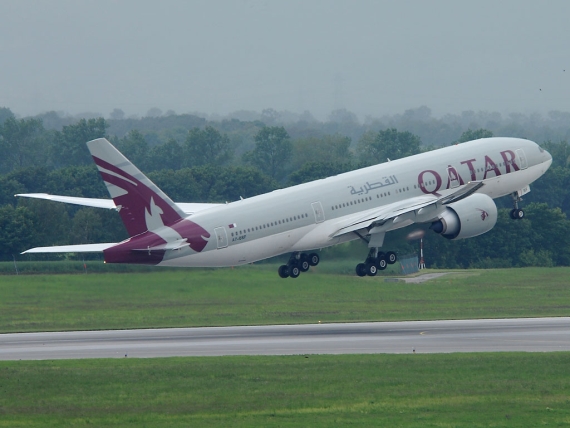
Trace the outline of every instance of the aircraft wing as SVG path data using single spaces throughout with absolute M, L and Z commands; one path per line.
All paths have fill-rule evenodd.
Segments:
M 474 193 L 485 184 L 479 181 L 477 182 L 471 182 L 463 186 L 456 191 L 444 196 L 436 196 L 431 194 L 423 196 L 415 197 L 400 201 L 377 208 L 353 215 L 339 223 L 337 231 L 330 236 L 336 237 L 363 229 L 367 229 L 367 233 L 381 233 L 407 226 L 413 223 L 421 223 L 435 220 L 440 213 L 444 210 L 446 205 L 456 202 L 469 196 Z
M 93 207 L 97 208 L 116 209 L 117 207 L 112 199 L 106 199 L 88 198 L 53 195 L 45 193 L 31 193 L 29 194 L 16 194 L 15 197 L 23 197 L 48 200 L 78 205 Z M 197 203 L 175 203 L 184 213 L 189 215 L 205 209 L 221 205 L 219 204 Z
M 30 249 L 21 253 L 21 254 L 38 253 L 73 253 L 86 252 L 90 253 L 97 252 L 101 252 L 109 248 L 118 244 L 119 243 L 99 243 L 95 244 L 68 245 L 60 246 L 38 247 Z

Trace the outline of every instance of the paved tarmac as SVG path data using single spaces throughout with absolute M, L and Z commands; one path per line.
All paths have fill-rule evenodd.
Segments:
M 0 360 L 29 360 L 134 357 L 138 358 L 184 356 L 257 355 L 388 353 L 436 353 L 522 351 L 537 352 L 570 351 L 570 318 L 553 318 L 398 322 L 325 324 L 262 326 L 191 328 L 37 333 L 0 334 Z
M 438 278 L 442 276 L 449 274 L 447 273 L 432 273 L 428 274 L 425 274 L 414 277 L 404 278 L 401 280 L 407 283 L 422 283 L 432 279 Z

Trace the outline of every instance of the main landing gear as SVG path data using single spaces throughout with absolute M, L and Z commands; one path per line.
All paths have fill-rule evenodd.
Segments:
M 359 263 L 356 267 L 356 274 L 361 277 L 368 275 L 369 276 L 375 276 L 379 270 L 385 270 L 388 264 L 394 264 L 397 260 L 397 254 L 391 251 L 386 253 L 378 252 L 378 248 L 371 248 L 367 257 L 364 263 Z
M 310 266 L 315 266 L 319 264 L 320 259 L 317 253 L 313 253 L 309 254 L 296 252 L 291 255 L 291 257 L 286 265 L 281 265 L 278 270 L 279 276 L 282 278 L 288 278 L 286 277 L 296 278 L 301 274 L 299 273 L 308 271 Z
M 518 204 L 522 199 L 517 192 L 512 193 L 513 204 L 514 208 L 511 210 L 509 214 L 511 219 L 516 220 L 520 220 L 524 218 L 524 211 L 521 209 L 519 209 Z

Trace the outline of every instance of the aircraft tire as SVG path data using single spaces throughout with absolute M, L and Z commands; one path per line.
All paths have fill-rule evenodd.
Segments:
M 311 266 L 316 266 L 319 264 L 320 260 L 320 258 L 317 253 L 312 253 L 310 254 L 309 255 L 309 262 Z
M 356 267 L 356 274 L 361 277 L 367 276 L 366 275 L 366 265 L 363 263 L 358 263 Z
M 388 263 L 385 257 L 381 257 L 377 259 L 376 265 L 379 270 L 385 270 L 387 266 Z
M 289 274 L 291 278 L 296 278 L 300 276 L 301 271 L 298 266 L 293 266 L 288 270 L 290 270 Z
M 309 259 L 302 258 L 299 264 L 299 268 L 301 272 L 306 272 L 309 270 L 310 264 L 308 260 Z
M 365 267 L 366 275 L 371 276 L 376 276 L 378 269 L 375 263 L 369 263 L 365 265 Z
M 386 257 L 388 264 L 394 264 L 397 260 L 397 256 L 395 252 L 389 251 L 391 252 L 386 253 Z
M 281 278 L 285 278 L 289 277 L 289 267 L 286 265 L 281 265 L 278 270 L 278 273 Z
M 516 209 L 513 214 L 513 218 L 517 220 L 521 220 L 523 219 L 525 215 L 523 210 L 521 209 Z

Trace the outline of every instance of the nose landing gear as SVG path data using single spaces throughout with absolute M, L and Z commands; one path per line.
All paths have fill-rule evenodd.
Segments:
M 317 253 L 313 253 L 309 254 L 296 252 L 291 255 L 291 257 L 286 265 L 281 265 L 278 270 L 278 273 L 281 278 L 288 278 L 286 277 L 296 278 L 303 272 L 309 271 L 310 266 L 315 266 L 319 264 L 320 259 Z
M 511 219 L 516 220 L 520 220 L 524 218 L 525 214 L 523 210 L 519 208 L 518 204 L 522 199 L 517 192 L 512 193 L 513 205 L 514 208 L 510 211 L 509 215 Z

